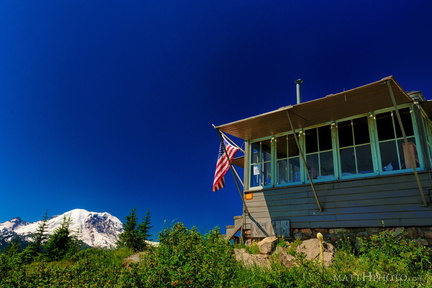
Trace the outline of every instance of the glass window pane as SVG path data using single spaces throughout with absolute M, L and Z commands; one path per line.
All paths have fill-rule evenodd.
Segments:
M 394 141 L 388 141 L 380 143 L 381 159 L 383 170 L 384 171 L 389 171 L 400 170 L 400 166 L 398 158 L 398 156 L 396 148 L 396 142 Z
M 355 143 L 356 145 L 368 143 L 370 142 L 368 125 L 367 118 L 368 117 L 363 117 L 361 118 L 353 119 L 353 123 L 354 135 Z
M 323 177 L 330 177 L 328 176 L 334 177 L 334 170 L 333 159 L 333 155 L 332 151 L 330 151 L 326 152 L 320 153 L 320 176 Z
M 253 187 L 261 186 L 261 181 L 262 183 L 261 177 L 260 166 L 259 164 L 257 165 L 252 165 L 251 168 L 250 175 L 251 181 L 250 186 Z
M 342 147 L 352 146 L 354 144 L 353 141 L 352 131 L 351 120 L 347 120 L 349 121 L 345 121 L 338 123 L 338 130 L 339 146 Z
M 277 161 L 277 178 L 278 176 L 276 183 L 278 184 L 287 183 L 288 181 L 288 171 L 287 160 L 281 160 Z
M 376 120 L 378 131 L 378 135 L 379 141 L 385 140 L 394 139 L 395 137 L 392 118 L 392 112 L 386 112 L 388 113 L 383 113 L 376 115 Z
M 254 144 L 252 146 L 251 163 L 258 163 L 259 161 L 259 147 L 257 150 L 256 146 L 260 147 L 258 145 Z
M 267 162 L 262 166 L 264 167 L 263 176 L 263 181 L 262 186 L 271 184 L 271 162 Z
M 277 151 L 276 155 L 277 159 L 287 158 L 287 136 L 281 136 L 283 137 L 279 137 L 276 139 L 277 147 Z
M 318 150 L 318 144 L 317 139 L 318 141 L 317 134 L 317 129 L 309 129 L 311 130 L 306 130 L 305 135 L 306 133 L 306 153 L 310 153 L 317 152 Z
M 292 182 L 299 182 L 301 181 L 300 170 L 300 161 L 299 157 L 295 157 L 288 160 L 289 162 L 289 181 Z
M 373 165 L 371 150 L 370 145 L 364 145 L 356 147 L 356 151 L 357 159 L 356 157 L 358 168 L 358 173 L 364 174 L 366 173 L 370 173 L 374 172 Z
M 297 156 L 301 155 L 299 153 L 299 150 L 293 134 L 289 134 L 291 135 L 288 135 L 288 156 L 290 157 Z
M 313 154 L 311 155 L 307 155 L 306 157 L 307 167 L 309 172 L 312 179 L 316 179 L 319 175 L 318 154 Z
M 260 142 L 256 142 L 251 144 L 252 153 L 251 157 L 250 174 L 250 187 L 255 187 L 265 185 L 271 183 L 271 138 Z
M 340 153 L 342 176 L 347 176 L 352 174 L 356 174 L 357 172 L 355 160 L 354 148 L 346 148 L 340 150 Z
M 408 140 L 408 145 L 405 145 L 404 141 L 403 139 L 399 140 L 398 139 L 398 144 L 401 150 L 402 158 L 401 156 L 402 165 L 402 169 L 412 169 L 413 165 L 411 161 L 414 160 L 415 162 L 416 167 L 420 167 L 420 165 L 418 157 L 417 150 L 414 137 L 410 137 L 406 140 Z
M 262 161 L 270 161 L 271 159 L 271 140 L 269 139 L 264 141 L 263 142 L 262 140 L 261 145 Z
M 320 151 L 331 150 L 332 148 L 332 143 L 331 130 L 330 125 L 326 125 L 328 126 L 319 127 L 318 129 L 319 145 L 319 149 Z
M 414 135 L 414 131 L 413 128 L 411 115 L 410 110 L 409 108 L 403 108 L 405 109 L 400 109 L 399 111 L 403 125 L 405 132 L 407 136 L 411 136 Z M 395 116 L 396 136 L 399 138 L 403 137 L 400 127 L 398 120 L 397 122 L 396 114 Z

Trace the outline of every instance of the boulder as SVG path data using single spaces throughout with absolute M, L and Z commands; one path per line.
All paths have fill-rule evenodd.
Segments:
M 303 241 L 298 247 L 297 246 L 296 252 L 305 254 L 306 258 L 306 260 L 319 259 L 320 251 L 320 246 L 319 242 L 321 242 L 317 239 L 311 239 Z M 323 242 L 324 254 L 324 260 L 325 266 L 329 266 L 332 262 L 334 256 L 335 250 L 334 246 L 332 244 L 325 242 Z
M 270 268 L 271 264 L 268 255 L 256 254 L 251 254 L 246 251 L 246 249 L 241 248 L 243 249 L 234 249 L 235 255 L 236 260 L 242 262 L 244 266 L 249 267 L 257 266 L 259 267 L 266 268 Z
M 282 265 L 283 265 L 288 268 L 290 268 L 294 266 L 295 266 L 299 265 L 297 264 L 295 256 L 293 256 L 289 254 L 286 252 L 286 248 L 281 247 L 277 247 L 276 249 L 276 253 L 279 255 L 279 259 Z
M 277 237 L 267 237 L 257 243 L 260 253 L 263 254 L 267 255 L 271 254 L 274 250 L 276 246 L 278 239 Z

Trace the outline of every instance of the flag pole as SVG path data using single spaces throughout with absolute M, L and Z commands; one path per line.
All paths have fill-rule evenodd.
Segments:
M 230 169 L 233 175 L 240 198 L 243 204 L 243 209 L 248 215 L 249 213 L 249 212 L 246 205 L 238 180 L 235 176 L 236 173 L 228 156 L 224 141 L 222 134 L 222 133 L 216 126 L 212 124 L 218 133 L 220 140 L 225 156 L 226 157 L 227 157 Z
M 219 130 L 218 129 L 219 133 L 221 133 L 224 137 L 227 141 L 228 141 L 233 145 L 238 148 L 238 149 L 244 153 L 245 153 L 244 149 L 243 149 L 239 146 L 224 133 Z M 217 129 L 214 125 L 212 126 L 216 129 Z

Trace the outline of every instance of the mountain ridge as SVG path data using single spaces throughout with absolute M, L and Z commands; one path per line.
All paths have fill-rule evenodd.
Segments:
M 46 234 L 50 235 L 58 228 L 65 218 L 70 220 L 69 230 L 73 233 L 81 240 L 90 247 L 105 248 L 114 248 L 118 239 L 118 235 L 123 231 L 123 223 L 116 217 L 107 212 L 91 212 L 84 209 L 73 209 L 62 214 L 53 216 L 47 219 L 47 223 Z M 21 236 L 27 241 L 31 241 L 32 237 L 43 220 L 32 222 L 23 221 L 20 217 L 16 217 L 8 221 L 0 223 L 0 239 L 8 241 L 16 235 Z

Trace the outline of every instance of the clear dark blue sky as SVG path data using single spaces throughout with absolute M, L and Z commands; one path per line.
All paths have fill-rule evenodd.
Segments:
M 295 102 L 295 79 L 302 78 L 305 101 L 357 87 L 393 75 L 405 90 L 421 90 L 428 100 L 432 98 L 432 9 L 429 1 L 225 1 L 179 0 L 139 1 L 62 1 L 4 0 L 0 4 L 0 223 L 17 216 L 29 221 L 39 221 L 47 209 L 50 216 L 76 208 L 99 212 L 108 212 L 123 220 L 134 206 L 142 218 L 147 208 L 151 210 L 154 235 L 174 221 L 182 221 L 189 227 L 196 226 L 202 231 L 233 224 L 232 216 L 241 215 L 241 203 L 230 173 L 227 180 L 227 187 L 213 194 L 211 189 L 219 142 L 218 136 L 211 124 L 219 125 L 276 109 Z

